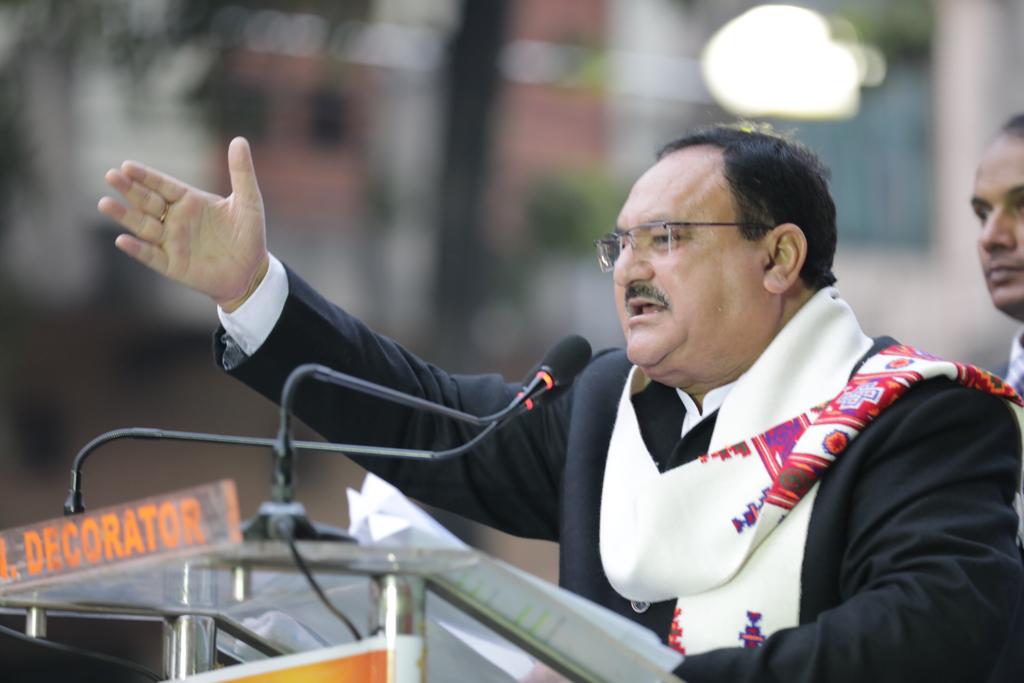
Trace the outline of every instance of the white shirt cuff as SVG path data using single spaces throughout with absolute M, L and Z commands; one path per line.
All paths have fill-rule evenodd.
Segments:
M 248 356 L 254 354 L 266 340 L 279 319 L 289 292 L 286 272 L 282 263 L 270 253 L 268 272 L 251 296 L 235 311 L 228 313 L 218 306 L 217 312 L 221 323 L 227 333 Z

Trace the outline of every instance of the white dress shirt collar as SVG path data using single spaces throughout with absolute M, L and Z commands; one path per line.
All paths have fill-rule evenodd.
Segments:
M 700 408 L 689 394 L 678 388 L 676 390 L 686 410 L 681 430 L 681 438 L 693 428 L 721 406 L 735 382 L 711 390 L 705 395 Z

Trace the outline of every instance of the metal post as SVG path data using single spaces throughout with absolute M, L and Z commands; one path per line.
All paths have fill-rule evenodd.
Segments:
M 163 640 L 164 672 L 168 679 L 180 679 L 191 675 L 208 671 L 213 668 L 216 660 L 216 625 L 213 617 L 185 613 L 175 617 L 169 617 L 165 622 Z M 173 569 L 165 573 L 164 597 L 167 602 L 178 604 L 185 608 L 202 608 L 196 611 L 206 611 L 216 607 L 218 590 L 215 571 L 207 567 L 186 564 L 182 567 Z
M 215 664 L 216 650 L 216 632 L 214 619 L 208 616 L 182 615 L 164 623 L 164 664 L 165 674 L 169 680 L 178 679 L 211 670 Z
M 47 634 L 47 616 L 44 609 L 37 607 L 29 607 L 26 612 L 26 622 L 25 631 L 28 636 L 35 638 L 45 638 Z
M 250 598 L 252 589 L 251 580 L 251 571 L 247 566 L 241 565 L 237 565 L 232 568 L 232 597 L 235 602 L 243 602 Z
M 425 584 L 423 578 L 417 576 L 388 574 L 374 577 L 371 583 L 370 633 L 383 634 L 385 638 L 388 667 L 387 683 L 421 683 L 426 681 L 425 614 Z

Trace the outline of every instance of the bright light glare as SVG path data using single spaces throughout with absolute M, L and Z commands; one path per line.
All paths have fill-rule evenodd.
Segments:
M 874 46 L 863 44 L 847 44 L 857 61 L 861 85 L 865 87 L 874 87 L 879 85 L 884 81 L 887 71 L 887 66 L 884 56 L 880 50 Z
M 750 10 L 727 24 L 710 39 L 702 54 L 702 69 L 708 88 L 720 105 L 738 115 L 747 116 L 771 115 L 795 118 L 840 118 L 852 116 L 857 112 L 860 85 L 865 74 L 864 55 L 851 49 L 849 44 L 834 41 L 826 18 L 808 9 L 782 5 L 763 5 Z

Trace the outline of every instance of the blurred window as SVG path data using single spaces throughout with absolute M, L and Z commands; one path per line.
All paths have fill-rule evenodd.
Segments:
M 862 89 L 860 111 L 855 118 L 834 122 L 803 122 L 779 121 L 775 123 L 782 130 L 795 129 L 796 136 L 817 152 L 832 171 L 831 185 L 837 206 L 840 244 L 879 244 L 924 248 L 930 240 L 932 161 L 930 151 L 931 121 L 929 76 L 924 64 L 891 65 L 887 78 L 880 87 Z
M 345 142 L 345 99 L 336 89 L 325 87 L 319 87 L 309 96 L 310 120 L 310 127 L 309 131 L 311 142 L 318 146 L 325 145 L 335 146 Z

